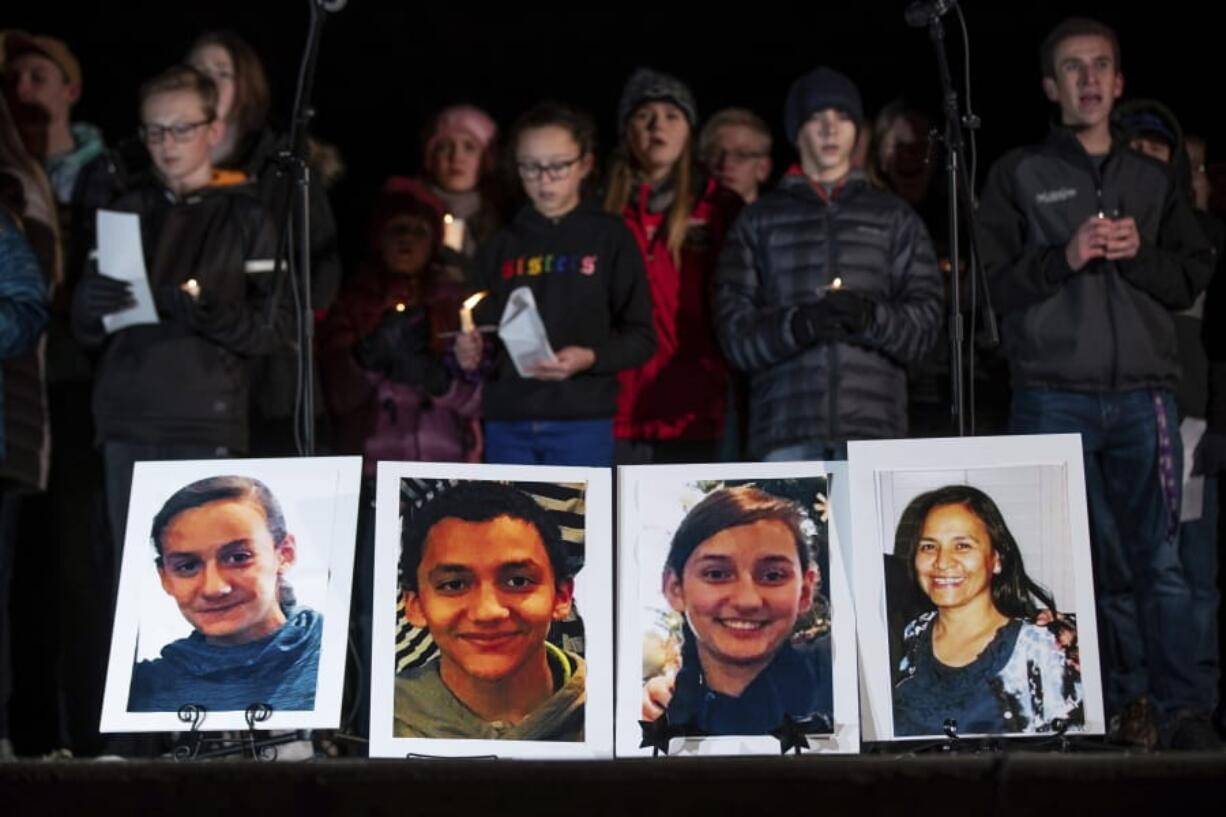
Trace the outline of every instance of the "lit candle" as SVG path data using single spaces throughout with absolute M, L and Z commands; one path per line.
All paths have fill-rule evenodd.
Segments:
M 842 286 L 842 281 L 840 277 L 835 277 L 831 284 L 831 289 L 840 289 Z
M 463 303 L 460 311 L 461 331 L 467 333 L 475 331 L 475 325 L 473 321 L 472 311 L 475 306 L 485 297 L 487 293 L 483 291 L 469 296 Z
M 449 214 L 444 214 L 444 227 L 443 244 L 447 247 L 457 252 L 462 252 L 463 250 L 465 235 L 465 223 L 463 219 Z
M 194 300 L 199 298 L 200 291 L 200 287 L 197 280 L 193 278 L 190 278 L 181 285 L 181 289 L 189 295 Z
M 406 305 L 402 302 L 398 302 L 395 306 L 395 311 L 402 314 L 406 309 Z

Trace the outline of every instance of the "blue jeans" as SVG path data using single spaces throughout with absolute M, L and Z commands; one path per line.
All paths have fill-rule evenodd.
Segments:
M 1194 656 L 1198 687 L 1208 690 L 1211 697 L 1207 702 L 1209 710 L 1217 707 L 1219 695 L 1220 667 L 1218 621 L 1219 594 L 1217 581 L 1218 571 L 1218 477 L 1208 475 L 1204 480 L 1204 502 L 1201 518 L 1182 523 L 1180 527 L 1180 554 L 1190 591 L 1192 613 L 1189 624 L 1195 635 Z
M 614 441 L 611 418 L 588 420 L 522 421 L 485 421 L 485 460 L 489 463 L 610 467 L 613 463 Z
M 818 440 L 798 443 L 771 450 L 762 457 L 762 462 L 817 461 L 838 461 L 847 459 L 847 442 L 830 443 Z
M 1195 669 L 1191 597 L 1180 559 L 1177 538 L 1168 532 L 1168 510 L 1159 479 L 1157 422 L 1152 391 L 1143 390 L 1097 394 L 1021 389 L 1013 397 L 1010 422 L 1011 433 L 1080 433 L 1082 438 L 1103 678 L 1108 717 L 1121 711 L 1130 701 L 1147 694 L 1164 714 L 1182 708 L 1206 710 L 1211 691 L 1203 689 Z M 1161 391 L 1178 475 L 1181 471 L 1182 448 L 1173 397 Z

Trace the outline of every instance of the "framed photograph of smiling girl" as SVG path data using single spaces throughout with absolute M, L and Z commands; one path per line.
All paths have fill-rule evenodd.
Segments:
M 535 758 L 596 758 L 612 756 L 613 646 L 611 480 L 607 468 L 379 462 L 376 491 L 375 573 L 371 691 L 370 755 L 385 757 L 425 756 Z
M 1057 732 L 1101 734 L 1105 731 L 1082 453 L 1079 435 L 1022 435 L 1018 436 L 852 442 L 849 447 L 855 588 L 863 672 L 864 740 L 881 741 L 942 737 L 955 729 L 957 736 L 1044 736 Z
M 102 731 L 186 731 L 191 723 L 179 719 L 179 708 L 191 704 L 205 710 L 199 728 L 205 731 L 246 729 L 245 711 L 253 704 L 267 704 L 273 710 L 263 729 L 336 728 L 339 724 L 345 664 L 361 461 L 358 457 L 139 462 L 134 468 L 118 601 L 103 706 Z
M 824 463 L 770 463 L 619 467 L 619 633 L 617 751 L 619 756 L 651 755 L 653 748 L 641 746 L 647 724 L 665 725 L 670 754 L 779 754 L 784 730 L 805 736 L 808 752 L 858 752 L 855 615 L 828 500 L 832 480 Z

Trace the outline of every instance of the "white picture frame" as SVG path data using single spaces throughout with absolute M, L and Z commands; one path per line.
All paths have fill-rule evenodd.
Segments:
M 618 686 L 616 748 L 618 757 L 652 756 L 653 748 L 641 746 L 645 637 L 652 627 L 657 610 L 668 604 L 660 588 L 669 542 L 689 507 L 701 497 L 696 483 L 751 482 L 764 488 L 773 480 L 810 479 L 828 490 L 845 471 L 839 463 L 799 462 L 795 463 L 730 463 L 691 465 L 630 466 L 618 468 L 619 526 L 618 569 Z M 829 602 L 833 732 L 808 735 L 806 753 L 846 754 L 859 752 L 859 720 L 857 690 L 857 650 L 854 606 L 846 571 L 839 527 L 832 512 L 827 512 L 827 544 L 820 590 Z M 680 756 L 711 755 L 780 755 L 781 741 L 770 734 L 676 737 L 669 741 L 669 754 Z M 841 501 L 837 495 L 826 500 L 830 509 Z M 819 512 L 806 508 L 815 522 Z
M 134 467 L 116 611 L 101 720 L 101 732 L 159 732 L 187 731 L 193 724 L 179 717 L 178 709 L 163 711 L 129 711 L 131 686 L 136 662 L 157 658 L 166 645 L 185 642 L 194 629 L 161 584 L 150 534 L 152 521 L 165 502 L 183 487 L 209 477 L 236 476 L 253 478 L 265 484 L 285 514 L 286 530 L 296 540 L 296 560 L 286 575 L 294 590 L 299 608 L 309 608 L 323 617 L 313 709 L 274 711 L 258 727 L 262 729 L 335 728 L 339 726 L 349 626 L 349 617 L 361 466 L 360 457 L 321 457 L 138 462 Z M 248 729 L 245 709 L 207 710 L 207 704 L 197 728 L 203 731 Z M 183 705 L 204 703 L 185 699 Z
M 607 469 L 575 467 L 391 462 L 377 464 L 375 545 L 370 702 L 370 757 L 489 757 L 530 759 L 607 759 L 613 755 L 613 587 L 611 472 Z M 394 723 L 398 628 L 397 605 L 402 592 L 398 573 L 402 535 L 401 492 L 403 480 L 475 481 L 521 483 L 547 483 L 583 486 L 583 566 L 574 576 L 574 603 L 583 621 L 586 694 L 583 741 L 413 737 L 396 737 Z
M 901 734 L 895 723 L 895 676 L 904 677 L 903 655 L 922 640 L 904 638 L 926 614 L 933 625 L 938 612 L 910 579 L 896 579 L 893 603 L 887 597 L 886 563 L 893 551 L 899 521 L 910 502 L 923 507 L 922 494 L 946 486 L 971 486 L 991 498 L 1022 555 L 1025 573 L 1054 595 L 1058 613 L 1074 615 L 1079 661 L 1083 724 L 1068 726 L 1068 734 L 1096 735 L 1105 733 L 1096 615 L 1082 451 L 1079 434 L 1057 434 L 849 442 L 851 527 L 853 531 L 853 574 L 862 665 L 861 688 L 864 741 L 945 739 L 943 729 Z M 1025 729 L 982 732 L 957 728 L 958 737 L 1050 737 L 1050 731 L 1035 711 Z M 914 617 L 902 612 L 904 593 L 932 611 Z M 892 656 L 890 617 L 911 619 L 896 636 Z M 1048 704 L 1050 711 L 1069 706 L 1072 696 Z M 1041 644 L 1060 647 L 1041 632 Z M 896 570 L 909 570 L 904 557 Z

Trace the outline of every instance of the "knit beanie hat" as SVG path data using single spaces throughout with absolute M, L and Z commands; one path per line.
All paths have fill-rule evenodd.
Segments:
M 689 87 L 677 77 L 647 68 L 639 68 L 631 76 L 624 87 L 618 106 L 618 119 L 619 129 L 623 131 L 635 110 L 645 103 L 655 101 L 663 101 L 673 103 L 684 112 L 691 128 L 695 127 L 698 118 L 695 99 Z
M 471 105 L 456 105 L 444 109 L 435 116 L 425 139 L 425 155 L 428 161 L 437 142 L 445 136 L 458 131 L 466 132 L 478 140 L 483 150 L 489 147 L 497 132 L 497 126 L 490 116 L 480 109 Z
M 1129 136 L 1155 136 L 1161 139 L 1173 149 L 1177 146 L 1179 141 L 1174 129 L 1168 121 L 1156 111 L 1142 109 L 1129 112 L 1120 117 L 1119 122 Z
M 793 144 L 797 142 L 800 130 L 814 113 L 829 108 L 833 108 L 846 112 L 859 127 L 864 118 L 863 105 L 859 90 L 847 76 L 826 66 L 821 66 L 795 80 L 789 90 L 785 110 L 785 132 Z

